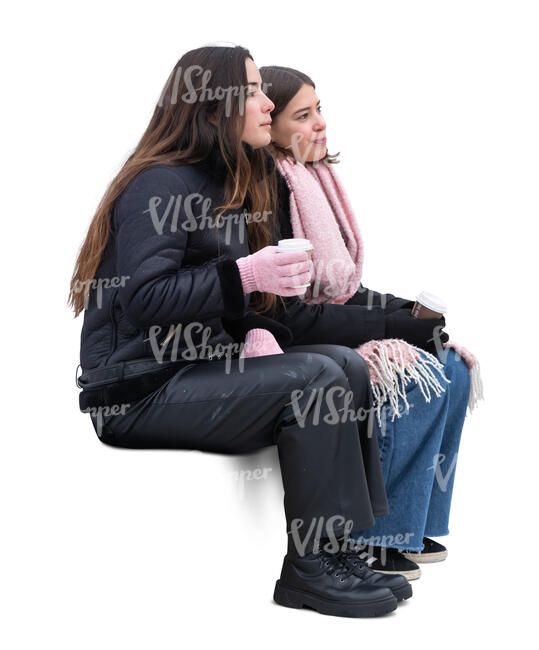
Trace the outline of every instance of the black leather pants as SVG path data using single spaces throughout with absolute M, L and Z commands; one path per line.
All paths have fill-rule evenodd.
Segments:
M 93 414 L 92 420 L 102 442 L 119 447 L 193 449 L 228 454 L 247 453 L 277 443 L 285 496 L 284 503 L 288 533 L 294 520 L 304 520 L 305 530 L 315 521 L 333 519 L 333 530 L 337 536 L 346 530 L 345 520 L 353 520 L 353 530 L 358 532 L 374 525 L 373 515 L 387 514 L 388 510 L 379 457 L 368 372 L 365 362 L 352 348 L 336 345 L 308 345 L 283 348 L 285 353 L 241 360 L 214 360 L 187 364 L 155 391 L 117 414 L 105 415 L 98 424 Z

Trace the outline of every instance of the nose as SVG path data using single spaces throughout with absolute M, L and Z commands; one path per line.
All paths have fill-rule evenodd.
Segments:
M 317 116 L 317 120 L 316 122 L 313 126 L 313 130 L 317 131 L 322 131 L 326 129 L 326 124 L 324 119 L 320 114 Z
M 262 108 L 262 112 L 267 113 L 269 113 L 273 111 L 275 107 L 274 103 L 264 94 L 264 102 Z

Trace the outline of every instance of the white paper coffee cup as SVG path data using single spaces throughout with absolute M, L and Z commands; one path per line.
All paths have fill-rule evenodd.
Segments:
M 300 238 L 292 238 L 290 239 L 285 239 L 279 240 L 278 245 L 277 252 L 281 253 L 286 252 L 302 250 L 306 251 L 309 257 L 312 259 L 312 251 L 314 247 L 308 239 Z M 309 283 L 301 285 L 295 285 L 291 288 L 307 288 L 312 285 L 310 281 Z
M 298 238 L 293 238 L 291 239 L 285 239 L 279 240 L 278 245 L 278 252 L 286 252 L 300 250 L 304 250 L 308 252 L 313 250 L 313 246 L 308 239 Z
M 424 291 L 416 296 L 416 302 L 412 309 L 412 316 L 419 318 L 439 318 L 445 314 L 447 310 L 447 306 L 444 300 L 432 293 Z

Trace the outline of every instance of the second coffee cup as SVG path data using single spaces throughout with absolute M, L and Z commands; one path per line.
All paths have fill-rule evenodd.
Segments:
M 423 291 L 416 297 L 416 301 L 412 308 L 412 316 L 421 319 L 434 319 L 441 318 L 446 313 L 447 309 L 445 302 L 443 300 L 431 293 Z

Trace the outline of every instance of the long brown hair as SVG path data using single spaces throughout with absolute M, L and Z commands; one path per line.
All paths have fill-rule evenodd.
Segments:
M 273 103 L 275 107 L 271 114 L 272 120 L 276 119 L 278 115 L 282 112 L 304 84 L 310 85 L 314 89 L 316 88 L 315 84 L 311 78 L 304 73 L 292 68 L 280 66 L 263 66 L 259 70 L 263 83 L 264 92 Z M 289 149 L 282 147 L 275 142 L 272 142 L 270 148 L 272 154 L 276 157 L 289 157 L 294 158 L 293 152 Z M 339 163 L 338 159 L 339 153 L 331 155 L 327 151 L 325 156 L 322 160 L 329 163 Z
M 76 318 L 84 308 L 91 281 L 95 276 L 110 235 L 111 216 L 114 203 L 134 177 L 143 170 L 159 164 L 193 164 L 206 159 L 216 147 L 223 157 L 227 171 L 223 205 L 217 208 L 219 217 L 228 209 L 243 207 L 253 214 L 269 209 L 274 216 L 276 209 L 276 189 L 275 172 L 268 173 L 267 154 L 263 149 L 254 150 L 250 161 L 241 142 L 245 115 L 244 106 L 247 83 L 245 60 L 253 57 L 245 47 L 206 46 L 188 52 L 181 57 L 174 67 L 164 87 L 149 124 L 135 149 L 107 189 L 98 206 L 78 255 L 71 280 L 68 305 L 73 307 Z M 249 249 L 253 252 L 273 243 L 269 224 L 263 221 L 249 220 L 247 226 Z M 266 311 L 276 304 L 275 294 L 257 293 L 253 306 L 259 311 Z

